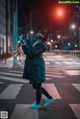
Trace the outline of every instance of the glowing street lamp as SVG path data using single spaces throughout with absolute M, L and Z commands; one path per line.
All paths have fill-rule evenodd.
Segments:
M 51 44 L 48 40 L 47 45 L 51 45 Z
M 52 13 L 54 18 L 55 18 L 59 20 L 65 18 L 66 11 L 65 11 L 64 7 L 60 8 L 62 7 L 56 7 L 53 11 Z M 59 17 L 61 19 L 58 19 Z M 54 11 L 55 11 L 55 12 L 54 13 Z
M 77 45 L 74 46 L 77 48 Z
M 57 38 L 60 39 L 62 37 L 59 35 L 57 35 Z
M 55 44 L 55 48 L 58 48 L 57 44 L 56 46 Z
M 54 40 L 51 40 L 51 44 L 53 41 Z
M 59 16 L 63 15 L 63 12 L 60 8 L 57 12 L 57 13 Z
M 33 34 L 34 32 L 35 31 L 30 31 L 30 34 Z
M 71 26 L 72 29 L 75 29 L 76 27 L 75 23 L 74 25 L 73 23 Z

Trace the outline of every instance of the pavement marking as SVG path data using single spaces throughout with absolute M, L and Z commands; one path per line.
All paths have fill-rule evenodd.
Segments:
M 55 67 L 46 67 L 46 70 L 55 71 L 60 71 L 60 69 L 58 69 Z
M 68 75 L 80 75 L 80 70 L 65 70 L 66 73 L 68 73 Z
M 64 64 L 71 64 L 71 62 L 69 61 L 63 61 Z
M 24 79 L 22 78 L 23 79 L 9 77 L 4 76 L 0 76 L 0 79 L 6 80 L 19 82 L 22 83 L 29 83 L 29 80 Z M 51 80 L 53 78 L 46 78 L 46 80 Z M 0 84 L 4 83 L 5 82 L 0 82 Z
M 69 104 L 69 105 L 75 114 L 78 119 L 80 119 L 80 104 Z
M 5 76 L 0 76 L 0 79 L 11 81 L 15 81 L 21 83 L 29 83 L 29 81 L 25 79 L 14 78 Z
M 46 78 L 46 80 L 51 80 L 53 78 Z
M 38 109 L 35 109 L 31 108 L 31 104 L 17 104 L 14 110 L 10 119 L 38 119 Z
M 48 73 L 53 74 L 65 74 L 62 72 L 59 71 L 61 70 L 50 69 L 46 69 L 46 73 L 50 74 Z
M 4 75 L 15 76 L 22 77 L 22 74 L 18 74 L 10 73 L 6 72 L 8 73 L 4 72 L 0 72 L 0 74 Z
M 23 71 L 8 71 L 14 73 L 18 73 L 23 74 Z
M 53 77 L 59 78 L 63 78 L 67 76 L 56 75 L 52 74 L 46 74 L 46 77 L 48 77 L 55 78 Z
M 79 91 L 80 91 L 80 84 L 71 84 Z
M 57 64 L 63 64 L 60 62 L 54 62 Z
M 63 74 L 65 73 L 61 73 L 54 71 L 46 71 L 46 74 Z
M 46 69 L 46 72 L 53 72 L 51 73 L 56 72 L 60 72 L 60 70 L 52 69 Z
M 80 64 L 80 62 L 75 61 L 71 61 L 71 64 Z
M 3 84 L 5 82 L 0 82 L 0 84 Z
M 0 99 L 15 99 L 20 90 L 23 85 L 24 84 L 10 84 L 0 95 Z
M 46 61 L 45 64 L 49 64 L 51 63 Z
M 80 64 L 79 62 L 75 61 L 63 61 L 64 64 L 72 64 L 70 65 L 75 64 Z
M 57 99 L 61 99 L 61 97 L 55 85 L 53 84 L 42 84 L 42 88 L 43 87 L 48 91 L 51 96 L 56 98 Z M 45 97 L 43 94 L 42 96 L 43 100 Z

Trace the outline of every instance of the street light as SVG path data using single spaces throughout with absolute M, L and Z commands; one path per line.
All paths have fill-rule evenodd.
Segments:
M 30 10 L 30 40 L 32 40 L 32 35 L 34 32 L 32 30 L 32 15 L 33 13 L 37 13 L 39 11 L 34 10 L 32 11 L 31 7 Z
M 62 16 L 63 12 L 60 8 L 57 12 L 58 15 L 61 16 Z
M 55 44 L 55 48 L 58 48 L 57 44 L 56 46 Z
M 57 38 L 60 39 L 62 37 L 59 35 L 57 35 Z
M 63 19 L 63 18 L 67 18 L 65 16 L 66 15 L 66 11 L 64 7 L 59 7 L 57 6 L 56 8 L 55 7 L 52 13 L 53 14 L 54 19 L 57 19 L 58 21 L 63 21 L 61 19 Z M 64 14 L 65 13 L 65 14 Z M 60 18 L 60 19 L 59 19 Z
M 47 45 L 51 45 L 51 44 L 48 40 Z
M 52 44 L 53 42 L 53 40 L 49 40 L 51 41 Z
M 48 49 L 48 51 L 51 51 L 51 42 L 48 41 L 47 43 Z
M 31 34 L 33 34 L 35 32 L 31 30 L 30 33 Z
M 72 29 L 75 29 L 76 27 L 75 23 L 74 25 L 73 23 L 71 26 Z

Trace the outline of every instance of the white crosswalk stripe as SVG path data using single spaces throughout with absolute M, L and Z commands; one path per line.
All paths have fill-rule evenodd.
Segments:
M 23 83 L 29 83 L 29 81 L 22 78 L 23 72 L 24 71 L 11 70 L 7 72 L 2 72 L 1 70 L 0 75 L 1 73 L 0 79 L 11 81 Z
M 46 77 L 55 78 L 63 78 L 67 76 L 63 73 L 65 72 L 62 72 L 58 69 L 47 67 L 46 70 Z
M 61 62 L 54 62 L 57 64 L 61 64 Z
M 10 119 L 38 119 L 38 109 L 35 109 L 31 108 L 31 104 L 17 104 Z
M 0 76 L 0 79 L 11 81 L 13 81 L 23 83 L 29 83 L 29 81 L 24 79 L 16 78 L 5 76 Z
M 71 65 L 75 64 L 73 65 L 80 64 L 80 62 L 74 61 L 54 61 L 55 65 L 56 64 L 64 65 L 63 64 L 67 65 L 65 64 L 70 65 Z
M 46 61 L 45 64 L 49 64 L 51 63 Z
M 50 77 L 55 78 L 53 77 L 60 78 L 64 78 L 66 76 L 59 76 L 61 75 L 57 76 L 59 75 L 50 74 L 46 74 L 47 77 Z
M 3 84 L 5 82 L 0 82 L 0 84 Z
M 80 104 L 69 104 L 69 105 L 78 119 L 80 119 Z
M 69 65 L 75 64 L 73 65 L 77 64 L 80 64 L 79 62 L 75 61 L 64 61 L 61 63 L 66 64 L 71 64 Z
M 13 71 L 8 71 L 12 73 L 17 73 L 22 74 L 24 72 L 20 71 L 15 71 L 11 70 Z
M 80 75 L 80 70 L 65 70 L 65 72 L 69 75 Z
M 55 61 L 50 58 L 45 60 L 45 64 L 47 65 L 51 64 L 52 61 L 55 65 L 79 65 L 80 63 L 80 62 L 78 62 L 73 60 L 63 61 L 65 60 L 61 61 L 63 60 L 57 61 Z M 56 60 L 57 60 L 57 59 L 56 58 Z
M 73 64 L 69 61 L 63 61 L 64 64 L 70 64 L 68 65 Z
M 46 89 L 51 96 L 56 98 L 57 99 L 61 99 L 61 97 L 55 85 L 53 84 L 43 84 L 42 86 Z M 42 98 L 44 99 L 45 97 L 43 94 Z
M 0 72 L 0 76 L 1 74 L 4 75 L 15 76 L 21 77 L 22 75 L 23 74 L 18 74 L 14 73 L 16 74 L 12 73 L 4 72 Z
M 0 95 L 0 99 L 15 99 L 20 90 L 23 85 L 24 84 L 10 84 Z
M 80 62 L 75 61 L 71 61 L 72 64 L 80 64 Z
M 80 84 L 71 84 L 79 91 L 80 91 Z

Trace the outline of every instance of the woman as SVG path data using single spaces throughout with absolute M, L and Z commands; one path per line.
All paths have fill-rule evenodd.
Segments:
M 45 44 L 46 40 L 45 39 L 47 38 L 48 32 L 47 32 L 43 30 L 41 30 L 36 36 L 35 40 L 32 41 L 32 42 L 29 40 L 27 40 L 25 44 L 24 42 L 22 46 L 23 51 L 26 56 L 24 68 L 23 77 L 24 78 L 29 80 L 30 84 L 32 84 L 33 88 L 36 89 L 36 102 L 31 105 L 34 108 L 39 108 L 41 107 L 40 102 L 42 94 L 43 93 L 47 98 L 46 97 L 45 102 L 44 106 L 46 106 L 55 101 L 55 98 L 51 97 L 46 90 L 42 87 L 42 83 L 46 81 L 45 74 L 45 64 L 44 60 L 42 56 L 42 54 L 46 49 L 46 42 Z

